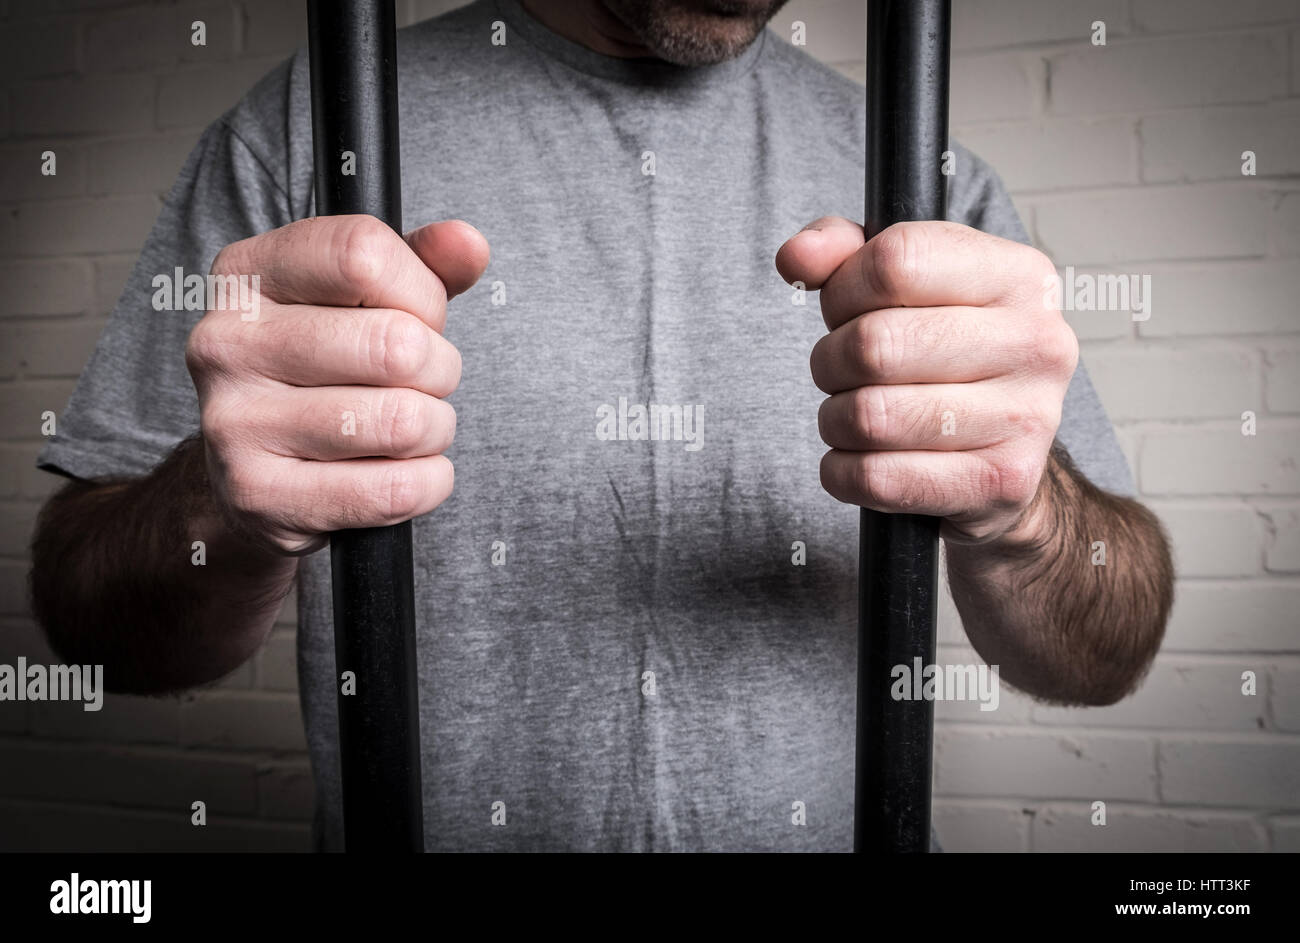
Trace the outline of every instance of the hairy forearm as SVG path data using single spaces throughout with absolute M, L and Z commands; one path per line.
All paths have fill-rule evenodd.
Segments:
M 1021 524 L 1000 540 L 977 546 L 948 544 L 946 548 L 950 587 L 969 638 L 985 662 L 999 665 L 1002 679 L 1036 697 L 1063 704 L 1100 705 L 1114 703 L 1133 691 L 1145 673 L 1161 641 L 1172 600 L 1173 571 L 1167 540 L 1156 517 L 1138 502 L 1101 492 L 1075 469 L 1066 451 L 1054 445 L 1039 491 Z
M 152 473 L 144 478 L 73 481 L 52 497 L 41 512 L 32 544 L 31 586 L 33 610 L 58 655 L 73 663 L 104 664 L 106 688 L 142 694 L 174 691 L 219 679 L 247 659 L 263 641 L 295 576 L 296 559 L 272 553 L 236 536 L 215 509 L 208 484 L 202 440 L 196 437 L 184 441 Z

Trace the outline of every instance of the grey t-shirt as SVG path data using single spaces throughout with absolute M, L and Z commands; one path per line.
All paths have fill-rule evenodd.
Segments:
M 606 58 L 548 32 L 511 0 L 485 0 L 399 33 L 404 223 L 409 227 L 454 216 L 473 222 L 492 243 L 492 261 L 479 285 L 452 303 L 445 334 L 463 353 L 453 496 L 414 525 L 426 842 L 429 849 L 849 850 L 852 830 L 857 509 L 834 501 L 819 486 L 818 392 L 810 380 L 807 356 L 824 329 L 813 295 L 802 307 L 772 265 L 779 244 L 819 215 L 862 216 L 863 89 L 767 33 L 735 60 L 702 69 Z M 154 312 L 149 281 L 158 273 L 205 272 L 222 245 L 312 214 L 308 63 L 300 52 L 206 131 L 185 165 L 41 464 L 73 475 L 144 474 L 198 424 L 195 394 L 183 361 L 184 341 L 199 312 Z M 302 561 L 298 674 L 318 796 L 317 835 L 323 849 L 342 845 L 328 555 L 324 551 Z M 1096 484 L 1130 493 L 1129 470 L 1082 368 L 1070 388 L 1060 438 Z M 1024 242 L 1028 239 L 995 173 L 958 146 L 950 218 Z M 666 436 L 638 439 L 638 406 L 652 406 Z M 491 824 L 495 802 L 505 803 L 506 825 Z M 793 802 L 806 808 L 806 825 L 792 824 Z

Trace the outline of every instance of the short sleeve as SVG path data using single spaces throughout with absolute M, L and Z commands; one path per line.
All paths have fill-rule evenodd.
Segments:
M 193 274 L 206 278 L 218 250 L 230 243 L 290 222 L 290 201 L 265 156 L 254 153 L 231 119 L 239 115 L 246 121 L 251 101 L 265 103 L 284 98 L 267 90 L 285 79 L 273 72 L 243 102 L 204 131 L 168 194 L 125 287 L 57 425 L 36 461 L 39 468 L 79 478 L 147 474 L 181 440 L 199 429 L 197 397 L 183 357 L 189 332 L 204 312 L 176 305 L 176 293 L 165 291 L 159 277 L 175 282 Z M 266 126 L 276 128 L 276 117 L 265 114 Z
M 1067 391 L 1057 441 L 1066 448 L 1079 470 L 1098 488 L 1123 496 L 1136 494 L 1131 471 L 1108 416 L 1094 388 L 1081 358 Z M 981 158 L 954 142 L 955 171 L 950 182 L 948 210 L 949 219 L 998 236 L 1027 244 L 1032 242 L 998 174 Z

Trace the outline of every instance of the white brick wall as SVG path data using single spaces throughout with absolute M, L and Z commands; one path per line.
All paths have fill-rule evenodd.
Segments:
M 1052 708 L 1005 689 L 995 713 L 968 703 L 938 704 L 934 821 L 947 850 L 1300 850 L 1300 263 L 1300 4 L 1290 0 L 956 0 L 953 133 L 999 168 L 1037 244 L 1078 271 L 1152 275 L 1153 316 L 1136 324 L 1127 312 L 1075 312 L 1070 318 L 1145 496 L 1173 534 L 1180 583 L 1167 643 L 1140 692 L 1116 706 L 1089 710 Z M 0 316 L 0 660 L 49 656 L 25 607 L 25 547 L 38 504 L 58 482 L 34 469 L 40 411 L 60 408 L 118 293 L 165 191 L 201 129 L 304 37 L 301 0 L 183 0 L 162 6 L 141 0 L 55 5 L 17 0 L 0 8 L 0 283 L 6 303 Z M 296 696 L 292 609 L 254 659 L 210 690 L 164 700 L 112 697 L 99 715 L 25 703 L 0 709 L 0 768 L 25 770 L 23 777 L 0 777 L 0 848 L 307 848 L 311 790 Z M 861 80 L 861 0 L 792 0 L 772 25 L 787 40 L 794 20 L 806 22 L 809 51 Z M 947 599 L 939 624 L 942 660 L 976 661 Z M 398 0 L 399 14 L 410 22 L 458 5 L 457 0 Z M 205 51 L 172 38 L 196 18 L 209 24 Z M 187 822 L 193 799 L 208 801 L 209 825 L 199 838 Z M 34 155 L 49 147 L 58 152 L 59 176 L 38 177 Z M 1258 176 L 1241 177 L 1243 150 L 1256 152 Z M 1094 20 L 1106 22 L 1107 46 L 1088 42 Z M 1239 433 L 1244 410 L 1257 413 L 1257 436 Z M 1092 802 L 1107 802 L 1107 826 L 1092 826 Z M 1242 673 L 1255 672 L 1258 693 L 1242 695 Z

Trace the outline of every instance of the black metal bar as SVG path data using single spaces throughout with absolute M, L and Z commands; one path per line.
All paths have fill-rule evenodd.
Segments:
M 887 515 L 863 508 L 860 526 L 857 724 L 854 851 L 925 852 L 929 850 L 933 703 L 927 700 L 892 700 L 893 666 L 933 665 L 935 658 L 935 612 L 938 587 L 938 519 L 915 515 Z M 950 0 L 868 0 L 865 229 L 868 239 L 898 221 L 944 219 L 946 214 L 946 179 L 942 172 L 942 155 L 947 148 Z
M 423 827 L 411 524 L 341 531 L 330 536 L 337 671 L 354 673 L 356 693 L 339 692 L 338 711 L 346 850 L 351 851 L 423 851 Z M 401 232 L 401 213 L 394 0 L 308 0 L 316 211 L 320 215 L 370 214 Z

